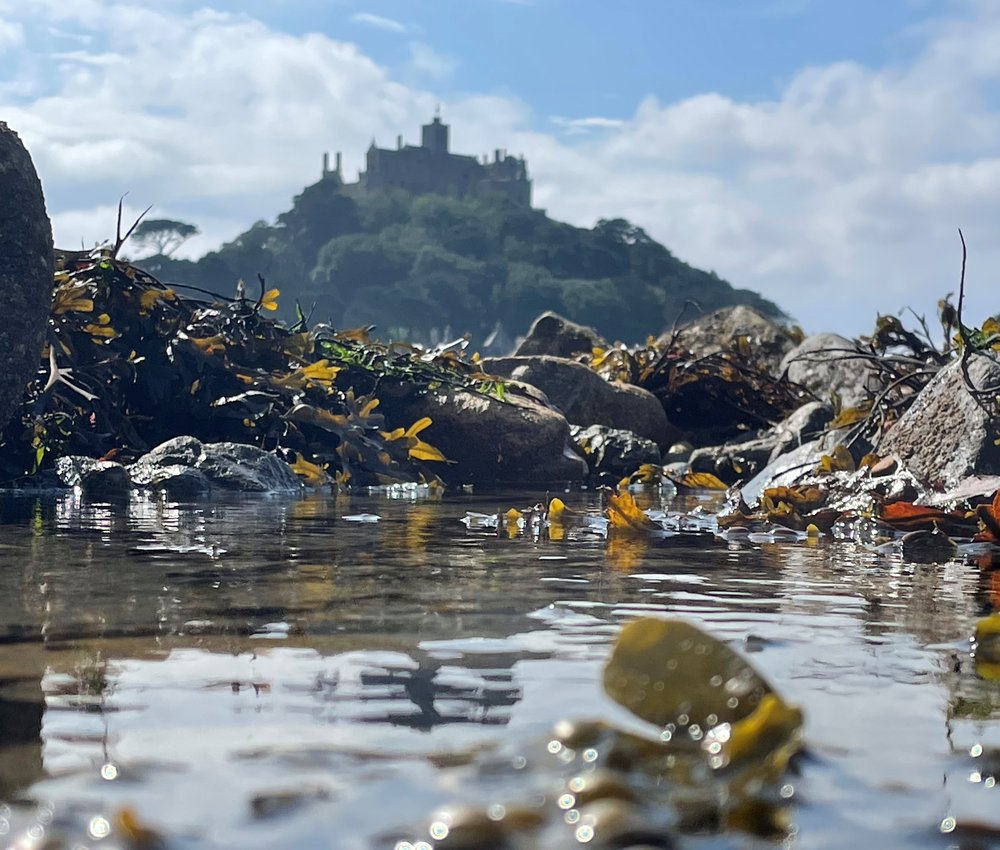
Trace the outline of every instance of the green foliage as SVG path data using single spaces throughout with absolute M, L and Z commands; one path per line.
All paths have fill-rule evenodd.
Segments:
M 772 315 L 783 315 L 775 305 L 751 291 L 735 289 L 715 275 L 685 265 L 640 228 L 623 219 L 600 220 L 590 231 L 551 220 L 542 211 L 527 209 L 502 196 L 467 198 L 436 195 L 413 196 L 398 189 L 371 191 L 325 179 L 305 189 L 273 227 L 260 221 L 243 235 L 195 264 L 161 258 L 150 270 L 161 277 L 211 289 L 225 281 L 252 280 L 260 273 L 282 290 L 287 310 L 297 302 L 312 319 L 342 327 L 375 324 L 384 330 L 420 340 L 435 328 L 486 336 L 499 318 L 512 334 L 522 332 L 539 313 L 550 309 L 595 328 L 611 339 L 639 341 L 668 327 L 690 299 L 707 311 L 731 304 L 746 303 Z
M 154 255 L 168 256 L 174 251 L 185 241 L 199 232 L 198 228 L 194 225 L 180 221 L 165 219 L 147 219 L 140 222 L 135 228 L 130 238 L 134 244 L 142 249 L 154 251 Z

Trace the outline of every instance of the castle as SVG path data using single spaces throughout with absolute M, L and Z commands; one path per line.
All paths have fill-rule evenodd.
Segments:
M 506 150 L 496 149 L 492 163 L 485 154 L 481 161 L 475 156 L 460 155 L 449 152 L 449 125 L 443 123 L 436 114 L 431 123 L 422 126 L 422 142 L 420 146 L 404 144 L 400 134 L 395 149 L 378 148 L 373 140 L 366 154 L 366 171 L 360 171 L 358 184 L 368 189 L 377 189 L 389 187 L 404 189 L 414 194 L 428 193 L 455 194 L 460 197 L 502 193 L 520 205 L 531 207 L 531 182 L 528 178 L 525 158 L 507 155 Z M 329 169 L 329 154 L 323 155 L 323 178 L 341 180 L 341 153 L 337 151 L 334 170 Z

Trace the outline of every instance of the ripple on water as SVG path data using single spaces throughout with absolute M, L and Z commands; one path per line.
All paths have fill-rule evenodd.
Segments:
M 620 622 L 640 614 L 684 615 L 740 649 L 754 649 L 753 664 L 806 713 L 807 757 L 796 776 L 792 811 L 802 847 L 863 847 L 946 847 L 948 836 L 997 843 L 986 831 L 996 821 L 1000 707 L 995 683 L 978 679 L 964 644 L 990 593 L 978 570 L 957 564 L 915 567 L 859 549 L 793 542 L 732 540 L 720 546 L 678 535 L 666 541 L 613 547 L 588 531 L 562 541 L 508 537 L 460 523 L 467 510 L 494 517 L 497 504 L 533 504 L 537 496 L 431 499 L 409 491 L 404 498 L 320 496 L 183 505 L 138 500 L 124 505 L 86 505 L 74 496 L 20 502 L 2 513 L 4 569 L 0 571 L 0 801 L 0 829 L 6 836 L 57 835 L 90 847 L 121 841 L 123 811 L 183 847 L 329 846 L 330 823 L 345 847 L 383 846 L 389 829 L 408 831 L 441 810 L 525 807 L 569 781 L 544 748 L 550 728 L 566 716 L 625 721 L 600 688 L 601 666 Z M 565 496 L 572 508 L 594 510 L 594 496 Z M 378 523 L 340 519 L 380 516 Z

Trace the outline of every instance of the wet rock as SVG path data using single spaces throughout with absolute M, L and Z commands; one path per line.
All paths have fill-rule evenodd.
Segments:
M 593 425 L 585 428 L 575 425 L 570 428 L 572 438 L 584 455 L 592 475 L 607 475 L 617 480 L 632 473 L 643 464 L 659 464 L 661 458 L 658 446 L 652 441 L 639 436 L 630 431 L 609 428 L 602 425 Z
M 211 488 L 249 492 L 271 492 L 294 491 L 300 489 L 300 482 L 287 464 L 275 455 L 253 446 L 229 442 L 203 444 L 191 436 L 181 436 L 163 443 L 138 459 L 131 467 L 132 480 L 138 486 L 164 490 L 173 498 L 189 498 L 201 495 Z
M 662 459 L 664 463 L 685 462 L 689 459 L 695 447 L 690 442 L 684 441 L 678 441 L 670 446 L 664 454 Z
M 696 319 L 680 328 L 678 332 L 677 343 L 686 348 L 698 357 L 722 350 L 728 350 L 737 345 L 740 337 L 748 338 L 753 353 L 765 363 L 774 374 L 779 374 L 778 367 L 786 353 L 795 347 L 795 340 L 781 324 L 744 304 L 720 309 L 710 314 Z M 657 345 L 664 345 L 670 340 L 671 332 L 667 331 L 657 339 Z
M 203 451 L 203 445 L 201 441 L 191 436 L 179 436 L 160 444 L 139 458 L 132 467 L 132 475 L 134 482 L 141 486 L 148 483 L 147 470 L 157 467 L 175 465 L 194 467 L 202 457 Z
M 254 446 L 230 442 L 203 444 L 203 456 L 198 463 L 198 468 L 209 480 L 212 486 L 217 488 L 250 492 L 270 492 L 293 491 L 301 489 L 300 481 L 288 464 L 275 455 Z
M 956 360 L 940 370 L 919 394 L 913 403 L 877 446 L 879 455 L 895 454 L 906 468 L 932 488 L 939 490 L 955 489 L 966 477 L 1000 475 L 1000 447 L 995 444 L 998 434 L 996 411 L 989 398 L 979 400 L 971 394 L 962 373 L 960 362 Z M 973 354 L 968 363 L 969 377 L 976 388 L 997 387 L 1000 383 L 1000 356 L 993 351 Z
M 758 473 L 768 462 L 777 445 L 777 438 L 773 433 L 766 432 L 761 436 L 750 435 L 747 439 L 731 441 L 719 446 L 705 447 L 693 450 L 687 462 L 691 472 L 710 472 L 727 484 L 732 484 L 739 480 L 747 480 Z
M 935 528 L 933 531 L 919 530 L 910 532 L 902 536 L 901 545 L 902 557 L 906 560 L 915 563 L 945 563 L 955 558 L 957 551 L 955 543 L 945 534 Z
M 872 465 L 870 469 L 870 476 L 874 478 L 894 474 L 897 470 L 899 466 L 898 459 L 892 456 L 882 458 Z
M 846 433 L 843 429 L 827 432 L 822 436 L 784 453 L 772 460 L 742 487 L 743 500 L 751 506 L 756 503 L 765 489 L 778 486 L 791 486 L 804 478 L 816 468 L 824 454 L 831 452 L 841 441 Z
M 426 439 L 443 453 L 455 465 L 441 468 L 439 474 L 455 483 L 500 483 L 541 484 L 584 480 L 588 472 L 586 462 L 570 446 L 569 424 L 561 413 L 532 399 L 510 393 L 503 402 L 479 393 L 465 391 L 449 392 L 439 391 L 406 400 L 397 410 L 400 421 L 415 421 L 425 416 L 430 417 L 433 423 L 426 432 Z
M 679 438 L 681 432 L 670 424 L 660 402 L 652 393 L 633 385 L 615 381 L 607 381 L 585 366 L 562 357 L 538 355 L 483 359 L 482 367 L 488 373 L 530 384 L 542 390 L 550 402 L 558 408 L 570 423 L 583 426 L 602 425 L 615 429 L 628 430 L 665 448 Z
M 525 338 L 514 351 L 514 356 L 543 355 L 570 358 L 582 354 L 590 354 L 595 347 L 608 348 L 608 343 L 592 328 L 577 324 L 551 311 L 542 314 L 533 322 Z
M 772 429 L 776 442 L 768 462 L 775 460 L 781 455 L 820 436 L 833 418 L 833 409 L 823 402 L 815 401 L 804 404 Z
M 112 461 L 103 461 L 80 456 L 64 456 L 56 460 L 56 470 L 59 480 L 67 486 L 80 488 L 81 492 L 89 498 L 104 501 L 113 501 L 126 497 L 133 486 L 128 471 L 122 464 Z
M 728 484 L 750 479 L 770 463 L 795 448 L 813 440 L 822 433 L 834 414 L 829 406 L 820 402 L 810 402 L 801 407 L 771 429 L 730 441 L 722 445 L 697 449 L 692 452 L 688 460 L 691 472 L 710 472 Z
M 150 489 L 162 492 L 167 498 L 177 501 L 189 501 L 197 499 L 207 494 L 211 489 L 211 483 L 202 471 L 196 468 L 177 464 L 170 464 L 153 468 L 148 474 L 145 486 Z
M 869 388 L 876 391 L 879 385 L 868 360 L 862 357 L 862 349 L 853 341 L 834 333 L 820 333 L 811 336 L 789 351 L 780 364 L 778 375 L 786 371 L 789 380 L 803 385 L 822 401 L 830 401 L 835 394 L 839 398 L 843 408 L 856 407 L 869 396 Z
M 5 366 L 0 375 L 0 428 L 5 425 L 18 407 L 28 382 L 36 372 L 50 310 L 54 278 L 52 234 L 40 183 L 29 155 L 16 134 L 0 120 L 0 289 L 4 298 L 3 320 L 0 324 L 0 352 Z
M 974 499 L 979 499 L 988 497 L 1000 490 L 1000 475 L 989 475 L 987 476 L 970 476 L 961 480 L 955 487 L 942 493 L 931 494 L 927 499 L 927 504 L 936 506 L 955 505 Z

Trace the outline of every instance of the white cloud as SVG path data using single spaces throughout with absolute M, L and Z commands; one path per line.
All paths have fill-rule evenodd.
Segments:
M 14 22 L 7 22 L 0 20 L 0 55 L 12 48 L 20 46 L 24 40 L 24 33 L 23 28 L 20 23 Z
M 390 32 L 401 33 L 405 33 L 407 29 L 405 25 L 394 19 L 364 12 L 360 12 L 352 15 L 350 21 Z
M 553 123 L 562 128 L 567 135 L 585 135 L 597 130 L 620 129 L 624 124 L 624 120 L 597 116 L 574 119 L 556 116 L 551 119 Z
M 774 101 L 740 102 L 712 92 L 669 104 L 646 97 L 627 120 L 587 117 L 556 122 L 556 133 L 544 132 L 524 102 L 508 96 L 475 94 L 449 97 L 443 117 L 452 124 L 454 150 L 475 155 L 499 147 L 527 155 L 537 203 L 557 218 L 588 226 L 600 217 L 626 216 L 662 241 L 679 257 L 775 299 L 812 330 L 829 328 L 855 334 L 870 329 L 875 311 L 932 311 L 937 298 L 956 287 L 960 259 L 956 228 L 962 226 L 970 247 L 968 316 L 975 321 L 997 307 L 990 297 L 991 275 L 1000 264 L 1000 243 L 992 224 L 1000 218 L 1000 114 L 994 91 L 1000 79 L 1000 5 L 970 0 L 953 18 L 934 21 L 923 30 L 924 47 L 910 63 L 876 70 L 847 62 L 801 70 Z M 413 138 L 438 99 L 419 84 L 404 85 L 353 45 L 314 33 L 298 36 L 276 31 L 248 16 L 203 10 L 187 16 L 161 5 L 118 4 L 96 0 L 36 0 L 31 4 L 0 4 L 8 30 L 23 23 L 50 23 L 94 40 L 89 62 L 76 52 L 34 65 L 16 43 L 10 50 L 35 73 L 0 91 L 0 114 L 25 139 L 42 177 L 59 242 L 73 246 L 113 235 L 115 203 L 124 192 L 137 209 L 154 202 L 157 215 L 195 222 L 204 234 L 184 246 L 185 254 L 215 247 L 259 219 L 273 219 L 302 187 L 318 178 L 322 150 L 343 150 L 348 180 L 357 172 L 370 139 Z M 455 61 L 415 41 L 409 70 L 432 83 L 453 72 Z M 100 30 L 109 16 L 116 20 L 113 43 Z
M 51 58 L 68 62 L 74 62 L 86 65 L 102 66 L 119 65 L 126 64 L 127 60 L 124 56 L 113 53 L 92 53 L 82 50 L 59 52 L 51 54 Z
M 452 74 L 457 67 L 457 61 L 452 57 L 434 50 L 431 46 L 417 41 L 409 43 L 410 58 L 409 69 L 417 74 L 436 80 L 442 80 Z

